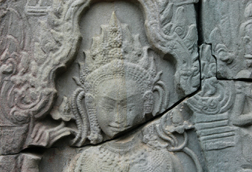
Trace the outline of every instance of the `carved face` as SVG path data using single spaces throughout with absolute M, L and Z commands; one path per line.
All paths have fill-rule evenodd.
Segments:
M 97 91 L 97 96 L 95 96 L 97 118 L 99 125 L 104 133 L 110 138 L 114 137 L 117 134 L 128 129 L 137 124 L 141 123 L 144 119 L 144 103 L 143 96 L 139 88 L 138 83 L 130 79 L 127 79 L 120 77 L 111 79 L 104 81 L 98 86 Z

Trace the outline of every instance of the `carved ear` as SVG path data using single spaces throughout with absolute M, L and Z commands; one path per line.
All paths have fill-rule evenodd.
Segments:
M 85 102 L 87 109 L 91 107 L 93 107 L 93 109 L 95 105 L 95 101 L 93 95 L 89 93 L 86 93 L 85 98 Z
M 88 93 L 85 96 L 85 102 L 88 116 L 89 120 L 90 128 L 90 132 L 88 136 L 88 138 L 90 141 L 90 143 L 94 144 L 102 142 L 103 138 L 102 134 L 101 136 L 101 131 L 99 126 L 98 123 L 96 115 L 96 107 L 95 100 L 92 94 Z
M 143 98 L 144 96 L 144 114 L 148 114 L 152 113 L 154 104 L 154 97 L 153 92 L 149 91 L 147 91 L 146 93 L 145 91 Z
M 72 99 L 72 111 L 75 117 L 76 122 L 78 130 L 75 137 L 72 141 L 72 145 L 74 145 L 80 147 L 85 143 L 87 137 L 88 129 L 86 126 L 88 125 L 88 122 L 86 110 L 81 103 L 85 96 L 85 93 L 83 89 L 82 88 L 78 88 L 74 93 Z
M 158 92 L 158 97 L 156 101 L 155 100 L 155 105 L 153 111 L 153 116 L 155 116 L 160 113 L 167 109 L 169 101 L 169 93 L 165 86 L 165 85 L 162 81 L 158 81 L 154 87 L 153 90 L 154 91 Z

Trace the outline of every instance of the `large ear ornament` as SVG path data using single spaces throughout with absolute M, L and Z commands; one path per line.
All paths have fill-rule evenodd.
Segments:
M 144 96 L 144 114 L 148 114 L 152 113 L 154 105 L 154 97 L 153 92 L 149 91 L 147 91 L 145 92 L 143 98 Z
M 154 87 L 153 90 L 154 91 L 158 92 L 158 97 L 153 110 L 153 115 L 155 116 L 160 113 L 167 109 L 167 108 L 169 105 L 169 94 L 168 89 L 167 91 L 165 84 L 161 81 L 157 81 L 159 82 L 156 82 Z
M 78 130 L 74 139 L 72 142 L 72 145 L 79 147 L 83 145 L 86 140 L 88 131 L 88 119 L 86 110 L 82 102 L 82 101 L 85 97 L 85 93 L 83 89 L 82 88 L 78 88 L 74 93 L 72 97 L 71 104 L 73 106 L 71 106 L 73 114 L 74 114 L 77 125 Z
M 100 143 L 103 139 L 103 136 L 102 138 L 100 127 L 99 127 L 96 115 L 96 107 L 95 100 L 92 94 L 88 93 L 86 93 L 85 102 L 86 107 L 89 121 L 90 128 L 90 132 L 88 136 L 88 138 L 92 144 Z
M 96 114 L 96 109 L 95 100 L 92 94 L 88 93 L 86 93 L 85 100 L 85 106 L 87 111 L 88 121 L 89 119 L 89 124 L 92 125 L 97 123 Z M 90 131 L 91 133 L 94 129 L 94 126 L 90 126 Z

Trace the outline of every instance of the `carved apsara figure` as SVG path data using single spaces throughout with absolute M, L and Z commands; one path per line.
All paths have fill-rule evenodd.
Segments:
M 102 26 L 102 32 L 100 36 L 94 37 L 91 49 L 86 54 L 85 64 L 81 64 L 81 69 L 80 80 L 77 82 L 80 87 L 74 94 L 72 104 L 77 121 L 79 133 L 77 133 L 73 144 L 79 146 L 88 140 L 93 144 L 102 142 L 105 139 L 110 139 L 144 122 L 153 115 L 159 114 L 162 104 L 167 104 L 168 93 L 162 81 L 160 80 L 161 72 L 157 72 L 153 57 L 148 55 L 148 47 L 142 48 L 139 39 L 137 35 L 132 36 L 127 25 L 121 24 L 113 12 L 109 25 Z M 132 171 L 145 171 L 156 172 L 160 171 L 179 172 L 183 172 L 183 167 L 178 159 L 167 147 L 171 146 L 168 142 L 178 146 L 176 139 L 163 136 L 164 137 L 158 138 L 158 133 L 162 136 L 160 128 L 160 122 L 155 122 L 150 125 L 133 133 L 112 141 L 85 149 L 79 154 L 75 158 L 67 169 L 67 171 L 121 171 L 125 172 Z M 181 125 L 186 129 L 190 129 L 192 126 L 182 122 Z M 159 96 L 154 96 L 155 90 Z M 179 123 L 183 120 L 179 118 Z M 184 148 L 185 144 L 180 149 Z
M 103 141 L 104 137 L 110 139 L 118 134 L 143 122 L 147 119 L 147 115 L 156 115 L 160 110 L 162 104 L 167 104 L 168 98 L 166 89 L 164 84 L 160 79 L 162 72 L 157 72 L 154 61 L 154 57 L 148 55 L 148 47 L 142 48 L 139 39 L 138 35 L 132 36 L 127 25 L 121 24 L 113 12 L 109 25 L 102 26 L 102 32 L 100 36 L 93 38 L 93 42 L 90 51 L 85 52 L 85 64 L 80 64 L 81 70 L 80 75 L 80 79 L 75 79 L 80 88 L 73 94 L 72 104 L 74 113 L 76 117 L 79 133 L 75 138 L 74 143 L 81 145 L 85 142 L 86 138 L 93 144 Z M 154 99 L 154 91 L 160 94 L 159 98 Z M 84 105 L 80 101 L 84 99 Z M 154 101 L 158 102 L 154 106 Z

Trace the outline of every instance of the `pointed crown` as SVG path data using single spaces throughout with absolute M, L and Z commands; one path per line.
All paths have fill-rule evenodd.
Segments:
M 147 53 L 148 49 L 147 47 L 142 47 L 139 39 L 139 35 L 131 35 L 128 25 L 120 23 L 116 16 L 114 12 L 113 13 L 110 20 L 109 25 L 101 25 L 101 33 L 99 36 L 93 37 L 93 41 L 91 47 L 89 51 L 85 51 L 86 57 L 84 66 L 81 65 L 81 69 L 80 80 L 84 87 L 87 92 L 92 91 L 98 84 L 107 79 L 115 78 L 115 76 L 120 76 L 129 77 L 137 81 L 141 85 L 141 89 L 144 93 L 145 90 L 151 90 L 154 84 L 159 78 L 156 77 L 156 70 L 153 56 L 149 57 Z

